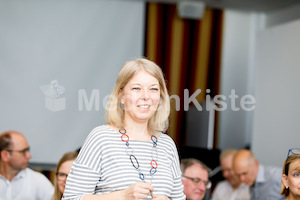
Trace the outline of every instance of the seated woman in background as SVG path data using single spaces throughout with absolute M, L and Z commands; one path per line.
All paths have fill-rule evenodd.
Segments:
M 300 149 L 299 149 L 294 148 L 289 150 L 287 159 L 286 160 L 283 167 L 282 182 L 282 187 L 281 194 L 286 196 L 287 198 L 284 200 L 300 200 Z
M 53 194 L 52 200 L 61 200 L 65 188 L 66 180 L 70 170 L 73 163 L 77 157 L 78 156 L 78 152 L 68 152 L 63 155 L 59 161 L 56 168 L 56 175 L 54 183 L 55 187 L 54 196 Z

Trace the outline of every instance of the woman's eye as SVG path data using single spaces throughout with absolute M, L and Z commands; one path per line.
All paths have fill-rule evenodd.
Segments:
M 300 173 L 299 172 L 295 172 L 294 175 L 296 177 L 300 176 Z
M 137 87 L 133 87 L 135 88 L 132 88 L 132 90 L 139 90 L 141 89 Z
M 151 88 L 152 91 L 158 91 L 158 88 Z

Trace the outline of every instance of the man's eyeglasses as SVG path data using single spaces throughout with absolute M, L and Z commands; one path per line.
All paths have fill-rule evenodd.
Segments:
M 294 154 L 295 155 L 300 155 L 300 148 L 292 148 L 290 149 L 289 150 L 287 155 L 287 159 L 290 155 Z
M 68 174 L 63 173 L 59 172 L 56 173 L 57 178 L 59 181 L 63 181 L 66 180 L 66 179 L 68 175 Z
M 202 182 L 206 187 L 207 189 L 211 188 L 211 183 L 208 179 L 207 181 L 197 178 L 188 177 L 183 175 L 181 176 L 185 178 L 186 178 L 192 181 L 197 184 L 201 183 L 200 184 L 201 186 Z
M 30 152 L 30 147 L 27 148 L 22 150 L 5 150 L 11 153 L 13 152 L 17 152 L 23 154 L 25 156 L 29 154 Z

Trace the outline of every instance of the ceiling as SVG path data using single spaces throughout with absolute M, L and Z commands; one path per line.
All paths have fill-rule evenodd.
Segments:
M 233 9 L 243 11 L 269 12 L 276 11 L 287 8 L 292 7 L 296 5 L 300 5 L 300 1 L 298 0 L 191 0 L 194 2 L 204 2 L 207 7 L 220 8 Z M 157 2 L 172 3 L 176 3 L 180 1 L 189 1 L 187 0 L 147 0 L 150 2 Z

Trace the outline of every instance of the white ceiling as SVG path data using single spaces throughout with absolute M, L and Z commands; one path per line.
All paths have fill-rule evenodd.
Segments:
M 300 5 L 300 1 L 298 0 L 191 0 L 194 2 L 203 2 L 205 3 L 207 7 L 220 8 L 233 9 L 243 11 L 248 11 L 267 12 L 277 11 L 283 9 L 284 9 L 295 6 L 296 5 Z M 189 1 L 187 0 L 148 0 L 148 2 L 159 2 L 172 3 L 176 3 L 180 1 Z

